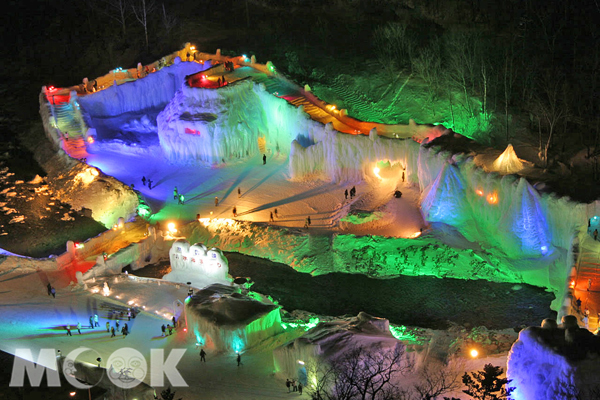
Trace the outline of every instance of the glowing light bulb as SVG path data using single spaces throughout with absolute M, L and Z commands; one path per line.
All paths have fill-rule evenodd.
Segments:
M 472 349 L 471 351 L 470 349 L 470 356 L 473 358 L 477 358 L 479 354 L 479 353 L 476 349 Z

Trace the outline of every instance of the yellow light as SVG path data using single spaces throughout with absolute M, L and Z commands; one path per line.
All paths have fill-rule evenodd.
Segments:
M 90 136 L 87 138 L 87 142 L 91 144 L 94 143 L 94 140 L 92 136 Z
M 76 392 L 71 392 L 68 394 L 72 397 L 74 397 L 76 394 Z
M 574 288 L 575 286 L 575 280 L 572 280 L 570 283 L 570 288 Z
M 483 190 L 481 189 L 476 189 L 476 191 L 475 191 L 478 196 L 483 196 L 484 194 Z
M 421 236 L 422 232 L 420 231 L 418 231 L 409 236 L 409 238 L 416 238 L 420 236 Z
M 487 200 L 489 204 L 497 204 L 498 202 L 498 196 L 496 192 L 492 192 L 494 193 L 490 193 L 487 197 Z
M 470 349 L 470 356 L 473 358 L 477 358 L 479 354 L 479 353 L 476 349 L 472 349 L 471 351 Z
M 177 231 L 175 223 L 171 222 L 172 223 L 168 223 L 167 227 L 169 232 L 172 233 L 176 233 Z
M 381 176 L 379 175 L 380 169 L 377 167 L 376 166 L 373 170 L 374 174 L 379 178 L 381 179 Z
M 196 49 L 195 46 L 191 46 L 190 49 L 190 50 L 194 51 Z

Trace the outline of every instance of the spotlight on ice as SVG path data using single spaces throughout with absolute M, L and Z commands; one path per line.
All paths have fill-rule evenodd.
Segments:
M 373 170 L 374 174 L 379 178 L 381 179 L 381 176 L 379 175 L 380 169 L 381 168 L 375 167 Z
M 474 349 L 471 349 L 469 353 L 472 358 L 477 358 L 479 354 L 478 350 Z

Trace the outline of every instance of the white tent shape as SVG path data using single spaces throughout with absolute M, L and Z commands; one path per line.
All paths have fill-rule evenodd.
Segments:
M 524 164 L 517 156 L 512 145 L 513 144 L 509 144 L 505 150 L 492 164 L 491 170 L 504 174 L 511 174 L 520 172 L 524 168 Z

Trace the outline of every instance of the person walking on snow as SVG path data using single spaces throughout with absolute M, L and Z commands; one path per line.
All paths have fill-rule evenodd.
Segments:
M 307 218 L 307 222 L 310 227 L 311 224 L 311 219 L 309 215 Z
M 79 334 L 81 334 L 81 330 L 80 332 L 81 327 L 81 323 L 79 321 L 77 324 L 77 329 Z
M 239 199 L 241 196 L 241 190 L 239 186 L 237 190 L 238 196 Z
M 270 222 L 274 222 L 273 213 L 274 212 L 270 212 Z
M 67 335 L 68 336 L 72 336 L 71 329 L 70 325 L 66 325 Z
M 201 362 L 206 362 L 205 355 L 206 357 L 206 352 L 202 349 L 201 348 L 200 354 L 200 358 Z
M 53 297 L 54 298 L 55 298 L 56 292 L 55 288 L 53 287 L 51 287 L 51 293 Z
M 346 200 L 348 197 L 348 190 L 346 189 L 344 193 L 345 197 Z
M 235 205 L 232 210 L 232 213 L 234 218 L 237 217 L 237 209 Z
M 110 331 L 110 322 L 107 321 L 106 324 L 106 328 L 108 334 Z
M 300 381 L 298 384 L 298 391 L 301 396 L 302 392 L 303 387 Z
M 174 200 L 179 198 L 177 197 L 179 196 L 177 187 L 175 186 L 173 193 L 174 197 Z
M 50 296 L 52 294 L 51 290 L 52 288 L 50 283 L 48 283 L 47 286 L 48 295 Z
M 165 336 L 166 332 L 166 326 L 163 324 L 161 328 L 163 338 Z
M 238 368 L 242 363 L 241 362 L 241 356 L 239 352 L 237 355 L 237 364 Z
M 90 328 L 92 328 L 93 330 L 94 326 L 94 321 L 93 316 L 90 316 L 89 320 L 90 322 Z
M 266 154 L 263 154 L 263 165 L 266 165 L 266 158 L 267 160 Z
M 291 383 L 289 379 L 286 379 L 286 386 L 288 389 L 288 393 L 290 392 L 291 388 Z
M 116 332 L 115 327 L 112 327 L 111 330 L 111 338 L 116 336 Z
M 145 187 L 146 184 L 146 179 L 144 175 L 142 178 L 142 182 Z
M 152 188 L 152 181 L 148 179 L 148 187 L 150 191 Z
M 99 327 L 100 326 L 99 323 L 99 319 L 97 314 L 95 314 L 94 317 L 94 325 L 95 327 Z
M 218 197 L 215 197 L 215 202 L 214 200 L 215 207 L 218 206 L 219 202 L 219 201 Z
M 119 324 L 119 319 L 116 319 L 116 327 L 117 331 L 119 328 L 120 322 Z
M 180 205 L 184 205 L 184 203 L 185 199 L 183 194 L 180 194 L 179 197 L 179 203 Z
M 279 218 L 278 213 L 278 211 L 276 207 L 274 210 L 274 216 L 277 218 Z

